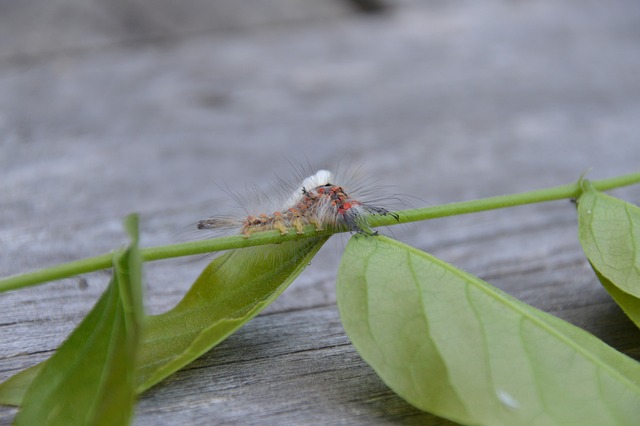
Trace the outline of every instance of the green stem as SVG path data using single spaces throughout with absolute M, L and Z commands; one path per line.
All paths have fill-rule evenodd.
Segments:
M 369 222 L 372 227 L 387 226 L 399 223 L 405 223 L 490 210 L 496 209 L 565 199 L 578 198 L 582 192 L 581 179 L 579 182 L 550 188 L 515 194 L 492 197 L 476 200 L 452 203 L 438 206 L 401 211 L 397 212 L 400 217 L 399 222 L 390 217 L 380 216 L 372 217 Z M 640 183 L 640 172 L 613 178 L 590 182 L 597 190 L 604 191 L 634 184 Z
M 581 193 L 581 183 L 577 182 L 571 184 L 517 194 L 499 196 L 470 201 L 459 202 L 425 208 L 397 211 L 398 219 L 390 215 L 382 216 L 372 216 L 369 221 L 372 227 L 385 226 L 490 210 L 495 209 L 579 197 Z M 143 260 L 148 261 L 208 253 L 225 250 L 296 240 L 336 232 L 330 230 L 317 232 L 313 226 L 306 226 L 304 234 L 297 234 L 292 231 L 286 235 L 280 235 L 278 231 L 270 231 L 257 233 L 248 238 L 239 235 L 140 249 Z M 17 289 L 112 267 L 112 254 L 105 254 L 7 278 L 0 280 L 0 292 Z M 613 178 L 591 182 L 596 189 L 603 191 L 634 184 L 640 183 L 640 172 Z

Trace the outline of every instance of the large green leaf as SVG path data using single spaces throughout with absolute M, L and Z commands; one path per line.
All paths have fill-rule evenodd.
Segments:
M 425 253 L 385 237 L 355 237 L 349 242 L 340 267 L 337 292 L 339 310 L 347 333 L 358 351 L 390 388 L 416 407 L 464 424 L 483 425 L 637 425 L 640 418 L 640 364 L 606 345 L 585 331 L 519 301 L 483 281 Z
M 140 356 L 139 391 L 147 389 L 208 351 L 255 316 L 279 296 L 307 265 L 328 237 L 320 237 L 283 243 L 278 245 L 259 246 L 241 249 L 227 253 L 216 259 L 204 270 L 180 303 L 166 313 L 148 318 L 145 328 L 144 342 Z
M 124 222 L 132 240 L 131 247 L 114 255 L 114 276 L 108 288 L 88 315 L 48 361 L 39 368 L 29 370 L 35 374 L 22 399 L 22 406 L 15 420 L 15 425 L 128 425 L 133 411 L 135 396 L 135 362 L 140 338 L 140 324 L 142 316 L 141 279 L 141 259 L 137 248 L 138 236 L 138 221 L 136 216 L 131 216 Z
M 631 319 L 640 327 L 640 208 L 634 205 L 612 197 L 595 190 L 588 181 L 583 181 L 583 192 L 578 201 L 579 238 L 586 255 L 601 282 L 605 288 Z

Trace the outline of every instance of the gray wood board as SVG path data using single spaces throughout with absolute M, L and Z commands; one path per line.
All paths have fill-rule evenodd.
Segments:
M 151 38 L 156 43 L 170 42 L 172 38 L 193 34 L 247 29 L 334 19 L 349 13 L 351 9 L 344 0 L 321 0 L 301 2 L 297 0 L 217 0 L 213 1 L 191 0 L 172 1 L 167 0 L 22 0 L 20 2 L 0 1 L 0 60 L 23 61 L 38 57 L 49 57 L 64 52 L 74 52 L 99 49 L 112 45 L 123 44 L 148 43 Z
M 269 189 L 275 175 L 289 176 L 290 162 L 309 162 L 318 167 L 359 167 L 417 207 L 542 188 L 575 181 L 590 167 L 593 180 L 636 171 L 640 157 L 640 3 L 630 0 L 572 2 L 568 1 L 494 2 L 399 2 L 393 13 L 367 19 L 340 13 L 323 18 L 205 31 L 192 35 L 167 31 L 162 40 L 142 35 L 136 42 L 99 43 L 89 50 L 55 49 L 55 37 L 47 49 L 22 51 L 30 60 L 15 60 L 13 53 L 0 61 L 0 276 L 6 276 L 108 252 L 126 242 L 120 220 L 133 210 L 142 214 L 142 245 L 153 246 L 203 236 L 193 231 L 193 222 L 216 213 L 234 212 L 237 206 L 224 187 L 239 195 L 255 184 Z M 332 240 L 280 299 L 221 346 L 140 397 L 135 424 L 388 424 L 448 424 L 444 420 L 419 412 L 392 394 L 357 355 L 343 332 L 335 305 L 335 275 L 346 236 Z M 394 227 L 383 232 L 476 274 L 530 304 L 583 327 L 626 354 L 640 359 L 640 335 L 597 282 L 577 242 L 575 208 L 568 200 Z M 0 380 L 49 356 L 93 304 L 110 278 L 105 271 L 0 295 Z M 145 265 L 146 307 L 151 314 L 165 311 L 177 302 L 208 260 L 174 260 Z M 629 187 L 615 193 L 638 204 L 640 187 Z M 9 424 L 15 410 L 1 407 L 0 424 Z M 90 41 L 92 26 L 81 29 Z

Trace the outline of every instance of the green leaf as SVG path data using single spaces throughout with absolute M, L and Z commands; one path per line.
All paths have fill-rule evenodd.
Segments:
M 139 388 L 140 392 L 154 385 L 211 349 L 259 313 L 282 293 L 307 265 L 328 237 L 318 237 L 279 244 L 246 248 L 227 253 L 216 259 L 205 269 L 179 304 L 166 313 L 148 318 L 145 328 L 144 344 L 140 355 Z
M 15 425 L 125 425 L 129 423 L 133 411 L 135 395 L 135 362 L 140 333 L 140 320 L 142 316 L 141 275 L 141 259 L 138 252 L 138 218 L 133 215 L 127 218 L 125 225 L 132 239 L 131 247 L 114 255 L 114 275 L 110 284 L 93 309 L 49 360 L 40 366 L 30 369 L 20 377 L 24 378 L 36 373 L 22 400 L 22 406 L 15 420 Z
M 164 314 L 146 317 L 143 332 L 143 341 L 138 356 L 138 367 L 136 373 L 138 393 L 144 391 L 197 358 L 215 346 L 255 316 L 279 296 L 307 265 L 329 237 L 319 237 L 272 245 L 244 248 L 227 253 L 217 258 L 207 266 L 178 305 Z M 18 405 L 22 397 L 22 391 L 34 375 L 32 369 L 27 369 L 0 385 L 0 403 Z
M 42 368 L 45 364 L 45 362 L 41 363 L 30 367 L 14 375 L 1 384 L 0 382 L 0 404 L 2 405 L 19 406 L 28 388 Z
M 595 190 L 588 181 L 583 181 L 583 192 L 578 201 L 579 239 L 587 257 L 602 284 L 609 293 L 636 325 L 640 328 L 640 208 L 634 205 L 612 197 Z
M 485 425 L 606 425 L 636 425 L 640 416 L 640 364 L 606 345 L 585 331 L 519 301 L 485 282 L 425 253 L 385 237 L 355 237 L 347 246 L 339 271 L 337 293 L 339 310 L 346 331 L 358 351 L 390 388 L 416 407 L 464 424 Z

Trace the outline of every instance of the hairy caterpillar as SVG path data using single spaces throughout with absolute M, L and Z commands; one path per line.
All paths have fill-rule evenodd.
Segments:
M 197 229 L 239 228 L 242 235 L 246 238 L 256 232 L 276 230 L 285 235 L 293 228 L 298 234 L 303 234 L 305 225 L 312 225 L 317 230 L 346 228 L 350 231 L 372 235 L 377 234 L 368 227 L 367 218 L 371 214 L 390 215 L 398 219 L 397 215 L 384 208 L 372 205 L 367 202 L 353 198 L 343 187 L 335 183 L 333 174 L 326 170 L 320 170 L 314 174 L 305 178 L 280 207 L 271 212 L 265 212 L 249 215 L 243 218 L 239 217 L 222 217 L 200 220 L 197 224 Z

